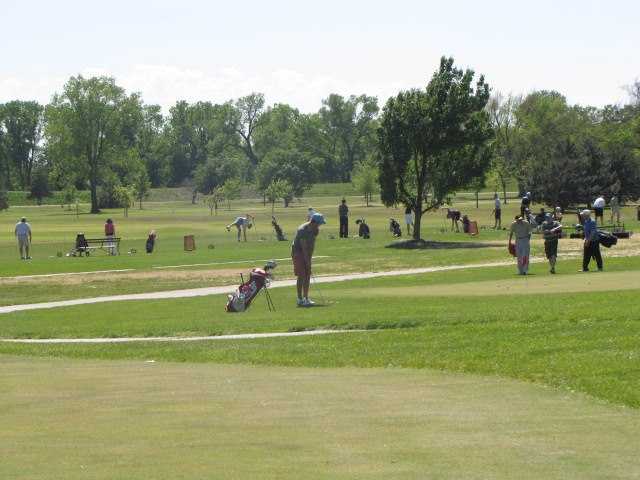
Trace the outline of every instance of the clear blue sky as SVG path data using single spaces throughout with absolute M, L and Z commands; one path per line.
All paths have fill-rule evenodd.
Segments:
M 622 87 L 640 76 L 640 1 L 539 0 L 535 2 L 495 1 L 325 0 L 320 2 L 246 0 L 242 2 L 181 0 L 35 1 L 1 0 L 2 39 L 0 49 L 0 103 L 17 97 L 47 102 L 55 91 L 60 91 L 67 77 L 78 73 L 113 75 L 124 88 L 141 92 L 146 102 L 169 106 L 179 99 L 222 101 L 255 91 L 265 92 L 268 102 L 289 102 L 305 111 L 315 111 L 330 92 L 377 95 L 382 102 L 402 88 L 423 87 L 437 66 L 441 55 L 452 55 L 458 64 L 484 74 L 492 87 L 502 92 L 525 93 L 535 89 L 556 89 L 574 103 L 600 105 L 623 102 L 627 97 Z

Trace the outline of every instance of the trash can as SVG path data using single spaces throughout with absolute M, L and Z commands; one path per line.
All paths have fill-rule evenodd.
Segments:
M 640 221 L 640 206 L 638 206 L 637 209 L 637 220 Z
M 187 235 L 185 236 L 184 237 L 184 251 L 191 251 L 195 250 L 195 240 L 194 235 Z

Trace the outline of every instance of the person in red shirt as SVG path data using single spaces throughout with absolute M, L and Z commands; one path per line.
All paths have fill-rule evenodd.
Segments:
M 115 236 L 115 225 L 112 220 L 113 219 L 108 218 L 104 226 L 105 237 L 108 239 L 113 239 Z M 108 242 L 108 250 L 110 255 L 115 255 L 115 247 L 113 246 L 113 242 Z

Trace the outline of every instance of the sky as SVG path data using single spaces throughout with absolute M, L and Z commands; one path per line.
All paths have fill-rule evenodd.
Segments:
M 375 95 L 381 104 L 403 89 L 425 87 L 443 55 L 454 57 L 456 65 L 483 74 L 494 92 L 524 94 L 539 89 L 556 90 L 565 95 L 570 103 L 599 106 L 627 101 L 624 87 L 640 77 L 640 3 L 636 0 L 583 1 L 567 0 L 524 2 L 500 0 L 469 1 L 355 0 L 290 1 L 286 0 L 203 1 L 191 0 L 113 0 L 97 2 L 93 0 L 0 0 L 0 103 L 15 99 L 36 100 L 46 104 L 72 75 L 109 75 L 126 90 L 140 92 L 145 102 L 162 105 L 165 111 L 178 100 L 223 102 L 255 91 L 264 93 L 268 104 L 286 102 L 305 112 L 317 111 L 329 93 Z

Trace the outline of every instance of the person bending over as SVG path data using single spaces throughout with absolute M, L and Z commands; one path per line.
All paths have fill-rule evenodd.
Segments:
M 248 228 L 251 229 L 256 218 L 247 213 L 244 217 L 240 216 L 235 219 L 232 223 L 226 226 L 228 232 L 233 225 L 237 228 L 237 241 L 240 242 L 241 240 L 242 235 L 246 243 L 247 239 L 246 233 Z
M 325 224 L 325 218 L 319 213 L 314 213 L 309 221 L 304 223 L 298 227 L 292 246 L 291 252 L 294 269 L 294 273 L 297 278 L 296 286 L 297 290 L 297 305 L 301 307 L 310 307 L 315 304 L 309 297 L 309 293 L 313 252 L 320 225 Z

